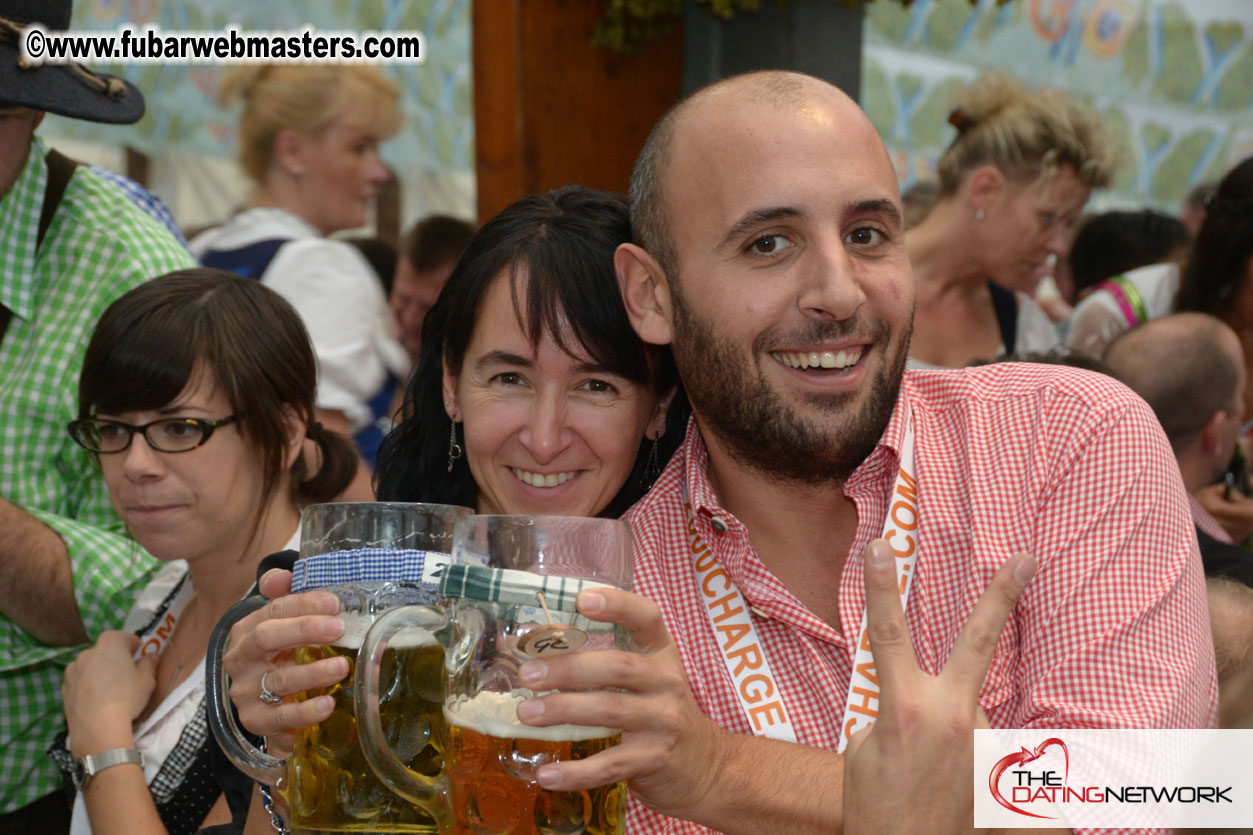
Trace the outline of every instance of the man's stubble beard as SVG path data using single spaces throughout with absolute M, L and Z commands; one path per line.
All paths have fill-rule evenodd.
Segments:
M 811 322 L 804 330 L 788 334 L 788 341 L 777 340 L 769 331 L 755 338 L 748 368 L 733 344 L 718 335 L 712 325 L 694 316 L 675 281 L 671 281 L 675 328 L 672 349 L 680 377 L 699 422 L 715 434 L 736 461 L 771 480 L 811 485 L 845 481 L 873 451 L 889 421 L 899 395 L 912 327 L 912 317 L 890 357 L 889 328 L 882 320 L 858 327 L 859 322 Z M 758 364 L 770 344 L 812 344 L 849 338 L 854 334 L 874 340 L 873 351 L 881 352 L 885 359 L 861 407 L 854 413 L 856 394 L 811 394 L 804 399 L 830 420 L 806 419 L 771 387 Z

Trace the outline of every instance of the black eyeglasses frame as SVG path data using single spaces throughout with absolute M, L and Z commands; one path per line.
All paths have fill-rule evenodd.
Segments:
M 106 455 L 124 452 L 129 449 L 136 433 L 142 434 L 151 449 L 162 453 L 174 454 L 191 451 L 204 445 L 210 439 L 217 428 L 233 423 L 239 419 L 240 415 L 230 415 L 219 420 L 185 417 L 167 417 L 138 426 L 120 421 L 93 417 L 70 422 L 67 426 L 69 433 L 75 442 L 88 451 L 98 455 Z M 164 424 L 173 421 L 179 421 L 197 426 L 202 434 L 199 442 L 190 447 L 174 450 L 164 449 L 157 445 L 148 434 L 148 429 L 159 424 Z M 127 430 L 128 436 L 125 445 L 116 450 L 103 450 L 94 448 L 86 442 L 84 434 L 88 427 L 99 424 L 107 424 Z

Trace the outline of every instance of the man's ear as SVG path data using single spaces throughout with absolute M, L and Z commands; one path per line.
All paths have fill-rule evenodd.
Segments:
M 1008 184 L 1004 176 L 998 168 L 990 164 L 984 164 L 974 169 L 970 174 L 967 181 L 968 200 L 972 212 L 987 211 Z
M 442 379 L 442 395 L 446 413 L 451 420 L 456 421 L 460 417 L 456 389 L 457 380 L 450 370 L 445 359 L 442 363 L 443 374 Z
M 647 343 L 659 345 L 669 344 L 673 337 L 672 299 L 667 278 L 657 261 L 641 247 L 625 242 L 617 248 L 614 258 L 615 271 L 631 324 L 641 339 Z
M 1223 430 L 1225 425 L 1230 419 L 1228 413 L 1224 410 L 1219 410 L 1212 415 L 1202 427 L 1196 441 L 1200 449 L 1205 455 L 1217 458 L 1223 444 Z

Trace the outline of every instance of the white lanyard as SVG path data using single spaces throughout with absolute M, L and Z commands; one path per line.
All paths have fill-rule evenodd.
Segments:
M 797 742 L 795 731 L 756 630 L 746 600 L 698 533 L 685 478 L 681 486 L 697 589 L 737 695 L 754 734 L 789 742 Z M 883 533 L 897 556 L 897 573 L 904 608 L 917 559 L 918 504 L 914 452 L 914 430 L 911 416 L 907 421 L 901 456 L 901 465 L 889 502 L 889 510 Z M 847 705 L 841 728 L 838 751 L 843 751 L 850 733 L 872 722 L 877 714 L 878 684 L 866 636 L 866 618 L 863 612 Z
M 140 635 L 141 643 L 133 656 L 134 660 L 150 655 L 159 657 L 173 636 L 178 620 L 194 593 L 190 575 L 184 575 L 181 586 L 174 598 L 161 616 L 160 621 L 154 624 L 144 633 Z
M 913 420 L 910 414 L 902 445 L 900 470 L 889 498 L 889 509 L 883 535 L 894 553 L 901 607 L 905 611 L 918 559 L 918 529 L 919 513 L 915 461 Z M 852 733 L 873 723 L 878 716 L 879 684 L 867 633 L 867 614 L 863 611 L 857 641 L 848 695 L 837 750 L 843 752 Z
M 688 535 L 698 593 L 715 634 L 715 639 L 753 733 L 782 741 L 797 742 L 796 735 L 753 623 L 748 604 L 729 575 L 718 564 L 715 555 L 698 533 L 685 478 L 682 483 L 683 505 L 687 519 Z

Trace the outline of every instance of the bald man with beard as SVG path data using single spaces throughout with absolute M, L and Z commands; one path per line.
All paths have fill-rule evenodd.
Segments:
M 629 778 L 633 797 L 626 826 L 631 833 L 948 831 L 972 825 L 972 730 L 976 727 L 1212 727 L 1216 695 L 1203 581 L 1185 498 L 1169 448 L 1144 402 L 1105 376 L 1068 368 L 1024 365 L 903 373 L 915 301 L 894 169 L 871 123 L 852 100 L 827 83 L 795 73 L 765 72 L 725 80 L 696 93 L 660 121 L 637 162 L 630 193 L 636 243 L 620 246 L 615 264 L 634 327 L 646 342 L 671 345 L 695 415 L 686 441 L 648 496 L 632 510 L 636 592 L 585 593 L 579 603 L 586 615 L 630 628 L 637 654 L 585 653 L 525 665 L 522 680 L 536 691 L 580 690 L 537 697 L 519 707 L 519 718 L 534 725 L 572 723 L 623 728 L 622 745 L 586 760 L 545 765 L 536 775 L 545 788 L 569 791 Z M 895 563 L 916 557 L 905 611 Z M 1147 560 L 1162 581 L 1150 589 L 1140 582 Z M 856 649 L 867 640 L 874 665 L 860 668 Z
M 536 696 L 517 707 L 519 720 L 539 727 L 569 723 L 622 729 L 621 744 L 583 760 L 546 763 L 534 772 L 540 786 L 564 795 L 626 779 L 631 790 L 625 830 L 631 833 L 951 832 L 971 828 L 973 728 L 1211 727 L 1217 699 L 1204 584 L 1186 501 L 1172 453 L 1145 402 L 1108 376 L 1058 366 L 1007 364 L 974 369 L 903 372 L 915 303 L 895 170 L 870 121 L 852 100 L 825 81 L 773 70 L 729 79 L 697 92 L 659 121 L 637 161 L 631 184 L 633 243 L 618 247 L 615 264 L 629 315 L 642 340 L 671 347 L 694 413 L 686 439 L 648 495 L 631 510 L 635 593 L 604 588 L 579 595 L 581 613 L 629 629 L 635 652 L 588 651 L 528 662 L 518 674 Z M 269 604 L 276 618 L 256 626 L 256 646 L 282 646 L 296 631 L 310 632 L 334 600 L 302 595 Z M 268 707 L 250 729 L 276 732 L 320 719 L 308 701 Z M 302 688 L 332 683 L 339 677 L 314 664 L 300 670 Z

